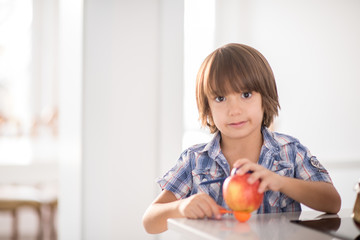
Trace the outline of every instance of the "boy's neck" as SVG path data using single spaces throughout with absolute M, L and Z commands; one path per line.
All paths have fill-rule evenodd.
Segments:
M 245 138 L 238 139 L 222 137 L 221 142 L 221 150 L 223 154 L 228 162 L 231 168 L 236 161 L 243 158 L 246 158 L 255 163 L 258 161 L 263 143 L 263 137 L 261 131 L 258 132 L 260 133 L 251 135 Z

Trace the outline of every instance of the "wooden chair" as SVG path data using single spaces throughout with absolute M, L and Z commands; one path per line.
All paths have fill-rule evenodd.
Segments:
M 21 185 L 0 185 L 0 210 L 5 211 L 10 211 L 12 218 L 12 239 L 16 240 L 19 236 L 18 219 L 18 212 L 20 208 L 24 207 L 28 207 L 34 210 L 38 218 L 38 228 L 37 239 L 44 239 L 44 232 L 47 225 L 51 229 L 48 229 L 52 237 L 56 237 L 54 222 L 54 215 L 55 209 L 57 205 L 57 198 L 55 194 L 51 196 L 43 192 L 38 188 L 33 186 Z M 44 208 L 49 208 L 50 212 L 48 219 L 44 219 Z

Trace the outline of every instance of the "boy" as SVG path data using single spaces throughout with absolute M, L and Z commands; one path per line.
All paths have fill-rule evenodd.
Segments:
M 146 211 L 143 218 L 143 224 L 148 233 L 159 233 L 167 230 L 167 218 L 185 217 L 194 219 L 207 217 L 220 219 L 219 207 L 227 207 L 222 195 L 221 184 L 200 185 L 201 182 L 229 176 L 232 168 L 237 168 L 236 174 L 243 174 L 252 170 L 249 182 L 254 183 L 258 178 L 261 182 L 258 189 L 260 193 L 264 192 L 264 200 L 257 213 L 301 211 L 300 202 L 316 210 L 332 213 L 336 213 L 340 210 L 341 198 L 332 184 L 329 174 L 316 158 L 296 139 L 290 136 L 273 132 L 268 129 L 274 118 L 278 113 L 279 105 L 276 85 L 273 73 L 266 59 L 256 50 L 248 46 L 240 44 L 228 44 L 216 50 L 205 59 L 197 75 L 196 90 L 196 96 L 200 119 L 203 126 L 207 126 L 214 135 L 213 139 L 208 143 L 193 146 L 184 151 L 174 167 L 167 173 L 158 182 L 163 190 Z

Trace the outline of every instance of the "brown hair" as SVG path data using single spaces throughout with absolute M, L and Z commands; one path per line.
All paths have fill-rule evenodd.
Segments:
M 196 97 L 199 116 L 202 126 L 208 126 L 212 134 L 218 130 L 213 121 L 208 101 L 208 97 L 215 96 L 225 96 L 232 91 L 240 93 L 246 91 L 252 92 L 253 91 L 260 93 L 262 98 L 262 107 L 264 111 L 263 120 L 263 125 L 269 127 L 280 108 L 275 80 L 273 73 L 269 64 L 263 55 L 255 49 L 246 45 L 231 43 L 217 49 L 208 56 L 202 64 L 198 72 L 196 82 Z

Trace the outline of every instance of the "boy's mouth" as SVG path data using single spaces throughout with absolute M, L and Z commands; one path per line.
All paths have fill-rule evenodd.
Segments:
M 239 121 L 241 122 L 237 122 L 229 123 L 228 125 L 232 127 L 241 127 L 247 123 L 247 121 Z

